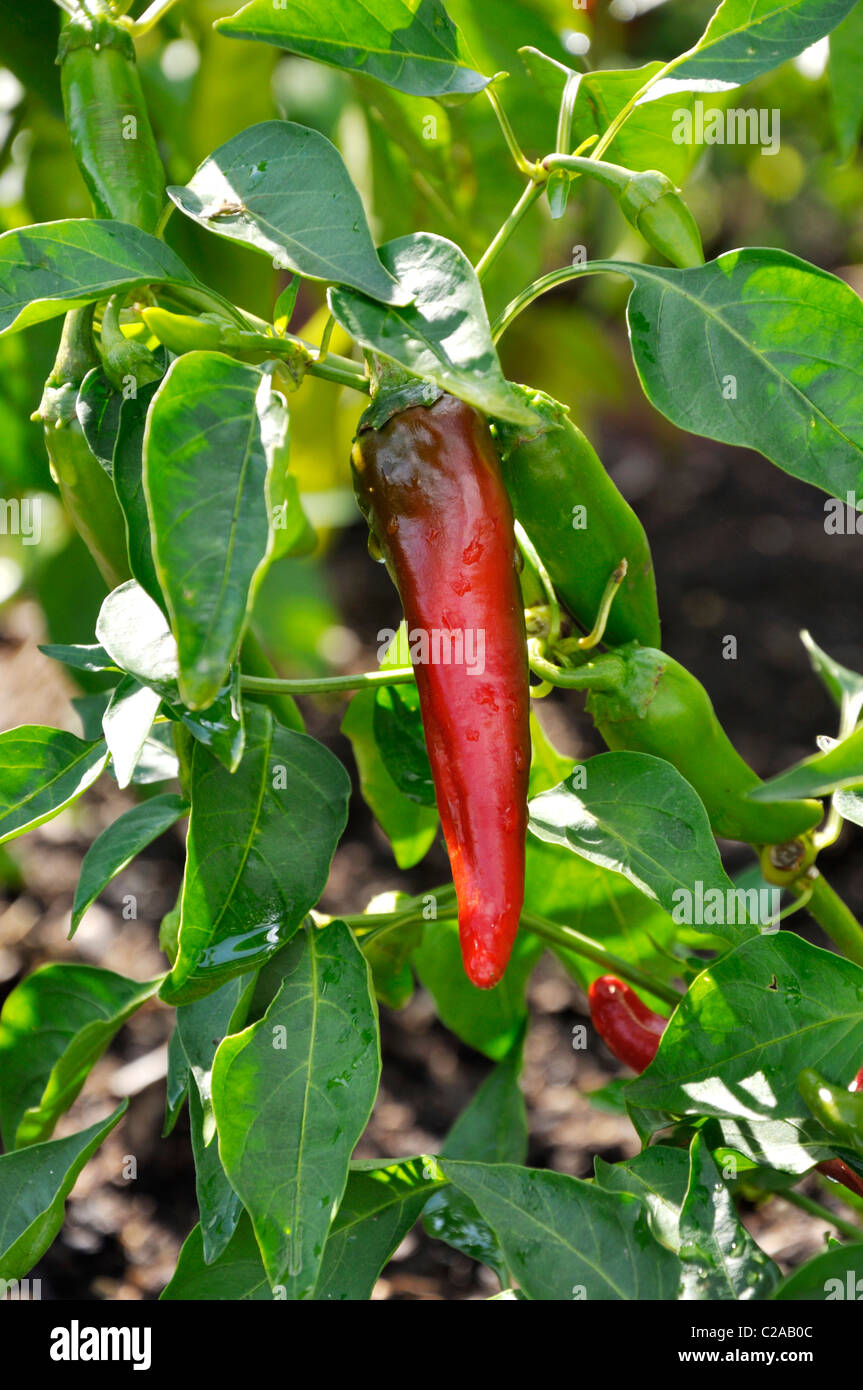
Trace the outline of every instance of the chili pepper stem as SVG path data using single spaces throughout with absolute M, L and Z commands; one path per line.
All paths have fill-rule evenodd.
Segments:
M 521 925 L 548 942 L 562 947 L 586 958 L 673 1006 L 678 1004 L 682 996 L 675 988 L 653 978 L 631 963 L 620 958 L 605 949 L 602 945 L 573 928 L 551 921 L 528 910 L 521 913 Z
M 534 673 L 554 686 L 567 689 L 586 690 L 612 690 L 623 682 L 626 668 L 621 658 L 612 653 L 604 653 L 587 665 L 573 669 L 564 669 L 531 650 L 530 665 Z
M 809 912 L 832 942 L 851 960 L 863 967 L 863 928 L 848 907 L 830 886 L 820 872 L 812 882 L 811 893 L 807 904 Z M 799 890 L 795 884 L 793 891 L 798 892 L 805 891 L 805 886 Z
M 792 1190 L 787 1190 L 777 1195 L 791 1205 L 817 1218 L 825 1221 L 851 1240 L 858 1241 L 863 1237 L 863 1228 L 856 1224 L 836 1214 L 814 1199 L 802 1193 Z
M 627 573 L 628 568 L 627 559 L 623 558 L 610 577 L 603 594 L 595 622 L 591 632 L 577 640 L 577 645 L 580 650 L 589 650 L 601 642 L 605 632 L 611 608 L 618 591 Z
M 139 37 L 149 32 L 177 2 L 177 0 L 153 0 L 153 2 L 138 19 L 130 22 L 128 26 L 133 37 Z
M 517 541 L 521 549 L 538 574 L 546 597 L 551 616 L 548 633 L 548 643 L 553 646 L 560 636 L 561 622 L 560 608 L 552 581 L 535 547 L 520 522 L 516 520 L 514 526 Z

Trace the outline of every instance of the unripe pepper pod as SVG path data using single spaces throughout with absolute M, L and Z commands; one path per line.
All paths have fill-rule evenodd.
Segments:
M 663 1033 L 667 1025 L 667 1019 L 651 1011 L 631 988 L 613 976 L 604 976 L 592 981 L 588 994 L 592 1021 L 597 1032 L 614 1056 L 640 1075 L 654 1059 Z
M 466 971 L 475 986 L 489 989 L 501 979 L 512 949 L 523 901 L 530 745 L 528 675 L 524 619 L 517 572 L 512 513 L 486 420 L 475 409 L 446 394 L 429 404 L 427 386 L 390 396 L 380 393 L 360 425 L 352 460 L 357 497 L 400 595 L 414 655 L 414 668 L 435 792 L 457 892 L 461 947 Z
M 622 559 L 627 559 L 627 576 L 614 601 L 605 630 L 605 639 L 612 647 L 636 640 L 646 646 L 659 646 L 660 626 L 654 573 L 649 544 L 641 522 L 617 488 L 584 434 L 577 428 L 562 405 L 540 392 L 513 386 L 537 419 L 531 428 L 495 421 L 494 432 L 504 479 L 516 515 L 539 554 L 563 603 L 587 632 L 592 628 L 609 577 Z
M 856 1089 L 848 1090 L 831 1084 L 812 1068 L 807 1068 L 798 1076 L 798 1089 L 811 1113 L 837 1141 L 842 1146 L 863 1155 L 863 1095 Z
M 704 257 L 700 233 L 693 214 L 669 178 L 660 172 L 651 170 L 634 175 L 619 194 L 619 205 L 623 214 L 651 246 L 678 268 L 687 268 L 704 264 Z

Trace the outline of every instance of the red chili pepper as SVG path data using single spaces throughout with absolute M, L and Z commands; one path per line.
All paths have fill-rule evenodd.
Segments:
M 530 752 L 528 674 L 523 610 L 517 576 L 513 518 L 488 425 L 479 411 L 446 394 L 430 405 L 409 404 L 386 419 L 385 399 L 379 394 L 358 436 L 352 458 L 358 499 L 400 594 L 407 624 L 432 775 L 458 898 L 460 937 L 466 972 L 476 986 L 489 989 L 501 979 L 511 952 L 523 903 L 528 779 Z
M 592 981 L 588 994 L 592 1021 L 598 1033 L 614 1056 L 638 1073 L 643 1072 L 654 1058 L 668 1020 L 651 1011 L 631 988 L 613 976 L 604 976 Z
M 855 1091 L 863 1091 L 863 1067 L 861 1067 L 857 1074 L 857 1075 L 851 1089 Z

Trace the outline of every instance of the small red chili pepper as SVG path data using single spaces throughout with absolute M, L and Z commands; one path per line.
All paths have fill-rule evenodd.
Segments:
M 649 1009 L 631 988 L 613 976 L 603 976 L 593 981 L 589 989 L 589 1002 L 593 1024 L 605 1044 L 616 1057 L 638 1073 L 643 1072 L 655 1056 L 668 1020 Z

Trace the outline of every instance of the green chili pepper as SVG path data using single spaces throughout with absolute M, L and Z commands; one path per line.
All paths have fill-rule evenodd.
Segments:
M 830 1084 L 815 1069 L 807 1068 L 801 1072 L 798 1078 L 798 1088 L 812 1114 L 841 1145 L 863 1155 L 863 1093 L 844 1089 Z
M 174 313 L 157 306 L 142 308 L 141 315 L 150 331 L 170 351 L 178 355 L 195 350 L 218 350 L 222 347 L 223 328 L 227 326 L 225 321 L 217 321 L 208 315 L 194 316 Z
M 692 212 L 671 180 L 658 170 L 633 171 L 617 165 L 576 155 L 556 154 L 545 160 L 545 167 L 553 172 L 564 170 L 594 178 L 612 191 L 624 216 L 646 241 L 676 266 L 686 268 L 704 264 L 704 258 L 700 232 Z
M 113 20 L 105 0 L 87 0 L 87 9 L 80 8 L 62 30 L 58 52 L 64 108 L 73 148 L 98 216 L 128 222 L 151 232 L 156 227 L 164 200 L 165 176 L 148 115 L 136 66 L 134 46 L 127 30 Z
M 616 598 L 606 626 L 606 639 L 611 646 L 637 640 L 646 646 L 658 646 L 661 637 L 654 574 L 649 545 L 639 519 L 617 489 L 586 437 L 570 420 L 565 408 L 544 394 L 522 387 L 516 388 L 539 419 L 537 426 L 527 428 L 496 421 L 494 429 L 504 479 L 515 513 L 536 548 L 565 606 L 588 632 L 592 626 L 609 577 L 624 557 L 629 570 Z
M 739 755 L 720 724 L 706 690 L 689 671 L 665 653 L 633 643 L 599 656 L 583 667 L 565 672 L 565 686 L 589 691 L 587 708 L 608 747 L 614 751 L 629 750 L 651 754 L 669 761 L 694 788 L 706 808 L 714 834 L 755 845 L 783 844 L 809 832 L 822 819 L 822 805 L 814 799 L 761 804 L 747 801 L 747 793 L 761 782 L 757 775 Z
M 125 522 L 111 480 L 89 448 L 76 415 L 76 400 L 81 383 L 86 375 L 100 361 L 93 345 L 91 328 L 93 311 L 92 306 L 70 312 L 66 317 L 59 351 L 53 370 L 46 382 L 40 406 L 33 418 L 41 420 L 52 474 L 67 512 L 89 549 L 108 587 L 113 588 L 131 577 L 125 543 Z

